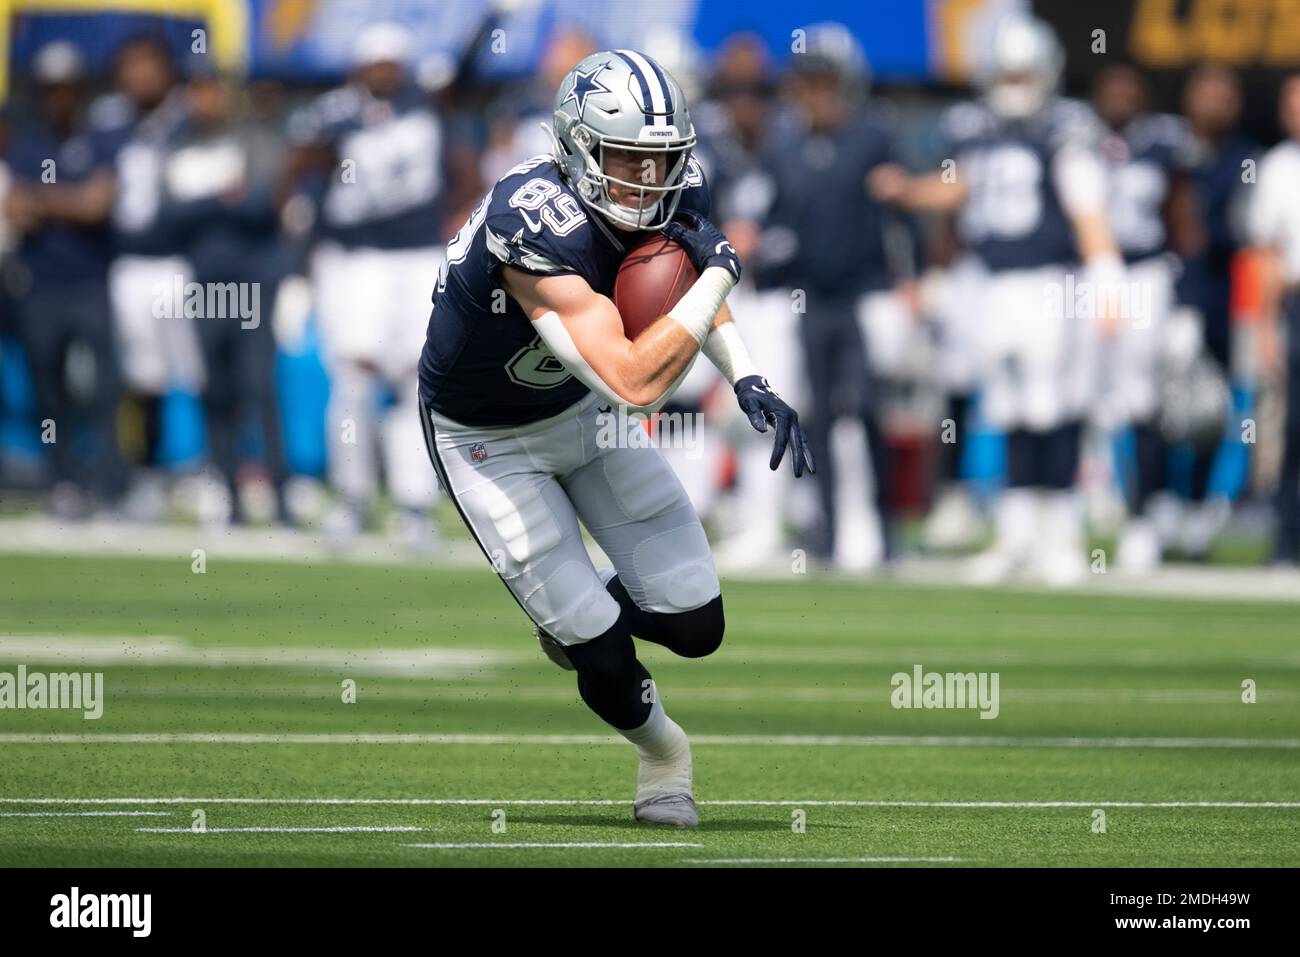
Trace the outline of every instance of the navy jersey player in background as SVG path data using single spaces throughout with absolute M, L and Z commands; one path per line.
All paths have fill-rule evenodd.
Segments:
M 1256 184 L 1247 184 L 1242 172 L 1264 152 L 1260 146 L 1240 128 L 1243 99 L 1241 79 L 1230 66 L 1206 62 L 1193 70 L 1184 87 L 1183 106 L 1197 148 L 1191 175 L 1202 229 L 1198 244 L 1186 258 L 1184 270 L 1178 281 L 1179 300 L 1201 312 L 1206 350 L 1229 380 L 1234 374 L 1232 319 L 1232 267 L 1239 251 L 1249 245 L 1245 222 Z M 1180 549 L 1184 556 L 1205 561 L 1216 538 L 1229 517 L 1230 501 L 1222 489 L 1211 490 L 1211 476 L 1223 446 L 1209 445 L 1194 449 L 1188 509 L 1183 512 Z
M 439 276 L 418 378 L 426 445 L 439 480 L 492 565 L 534 625 L 543 651 L 562 668 L 576 671 L 582 701 L 635 746 L 640 760 L 634 814 L 639 821 L 680 826 L 698 825 L 687 736 L 667 715 L 650 675 L 637 658 L 633 637 L 654 642 L 688 658 L 709 655 L 722 643 L 724 621 L 720 588 L 705 532 L 680 483 L 657 450 L 633 433 L 642 427 L 616 410 L 652 410 L 664 404 L 702 350 L 734 387 L 742 409 L 756 429 L 776 431 L 770 466 L 776 469 L 788 447 L 796 477 L 814 466 L 797 415 L 755 371 L 724 302 L 740 274 L 739 258 L 708 217 L 708 187 L 690 153 L 696 137 L 680 87 L 658 64 L 642 54 L 625 50 L 594 54 L 581 61 L 562 82 L 554 100 L 553 153 L 534 157 L 508 172 L 484 198 L 448 247 L 446 266 Z M 630 342 L 610 296 L 623 255 L 650 231 L 660 231 L 684 247 L 700 276 L 674 309 Z M 580 520 L 612 562 L 613 569 L 594 568 L 579 530 Z
M 73 45 L 56 41 L 39 49 L 32 64 L 39 93 L 38 122 L 18 129 L 7 157 L 12 179 L 4 204 L 4 217 L 20 237 L 13 271 L 22 279 L 15 290 L 17 320 L 27 351 L 36 393 L 32 426 L 43 430 L 54 424 L 50 447 L 53 478 L 52 513 L 63 519 L 84 518 L 98 505 L 115 506 L 125 490 L 126 472 L 118 451 L 117 413 L 121 384 L 106 287 L 111 251 L 110 217 L 115 193 L 112 140 L 101 131 L 88 128 L 83 111 L 86 74 L 84 60 Z M 90 374 L 72 372 L 79 365 L 71 359 L 78 345 L 91 357 Z M 82 424 L 91 435 L 87 453 L 79 453 L 73 436 Z
M 345 546 L 371 518 L 378 485 L 377 449 L 382 448 L 385 474 L 395 506 L 398 536 L 413 551 L 429 551 L 433 526 L 424 515 L 436 497 L 436 484 L 420 454 L 414 394 L 400 384 L 410 379 L 424 333 L 429 277 L 436 274 L 442 260 L 439 202 L 444 180 L 441 125 L 427 95 L 410 77 L 411 38 L 405 27 L 381 21 L 364 29 L 353 48 L 355 69 L 347 84 L 325 94 L 291 121 L 291 138 L 296 145 L 291 174 L 315 170 L 324 177 L 311 269 L 331 388 L 327 420 L 330 478 L 341 499 L 326 523 L 334 545 Z M 396 406 L 380 415 L 384 387 L 392 392 Z
M 1065 58 L 1050 26 L 1031 17 L 1018 15 L 1001 21 L 994 36 L 989 67 L 982 78 L 983 101 L 954 106 L 946 116 L 951 169 L 913 178 L 896 167 L 884 167 L 872 175 L 878 195 L 914 209 L 958 212 L 958 239 L 977 256 L 988 273 L 980 310 L 981 409 L 988 420 L 1007 434 L 1008 481 L 996 507 L 997 541 L 969 568 L 973 581 L 996 581 L 1014 572 L 1033 570 L 1049 584 L 1075 583 L 1087 573 L 1081 515 L 1074 489 L 1080 454 L 1082 418 L 1095 392 L 1094 359 L 1099 332 L 1117 317 L 1095 304 L 1116 302 L 1125 274 L 1106 216 L 1105 173 L 1098 150 L 1100 127 L 1088 105 L 1061 98 L 1055 93 Z M 1080 286 L 1092 289 L 1092 308 L 1068 299 L 1067 277 L 1081 261 L 1085 269 Z
M 1146 112 L 1147 91 L 1143 75 L 1130 65 L 1118 64 L 1101 71 L 1094 84 L 1093 103 L 1107 130 L 1101 148 L 1107 166 L 1110 220 L 1116 241 L 1125 260 L 1130 284 L 1142 290 L 1147 314 L 1139 321 L 1120 323 L 1103 359 L 1109 379 L 1100 419 L 1106 428 L 1132 425 L 1135 442 L 1135 473 L 1129 483 L 1130 517 L 1118 542 L 1117 563 L 1126 570 L 1147 571 L 1162 559 L 1162 546 L 1155 516 L 1158 494 L 1166 487 L 1169 448 L 1159 429 L 1161 349 L 1176 329 L 1174 323 L 1195 322 L 1188 310 L 1174 313 L 1176 280 L 1182 266 L 1177 255 L 1189 252 L 1200 238 L 1191 174 L 1195 145 L 1188 124 L 1178 116 Z
M 160 37 L 146 33 L 128 38 L 116 51 L 114 65 L 115 90 L 97 99 L 91 106 L 91 123 L 115 140 L 115 203 L 112 220 L 115 258 L 109 272 L 109 290 L 125 388 L 138 414 L 143 441 L 131 456 L 137 467 L 122 511 L 135 520 L 160 520 L 166 511 L 169 477 L 162 460 L 163 398 L 173 387 L 197 392 L 205 379 L 194 320 L 162 318 L 155 314 L 159 287 L 170 288 L 178 276 L 183 283 L 191 278 L 188 263 L 178 252 L 175 234 L 159 215 L 162 201 L 165 153 L 174 134 L 186 118 L 185 95 L 177 88 L 177 72 L 170 48 Z
M 842 481 L 847 473 L 831 446 L 832 428 L 838 418 L 861 423 L 872 471 L 872 501 L 860 503 L 875 511 L 880 530 L 879 557 L 892 558 L 888 454 L 881 421 L 882 384 L 874 373 L 878 366 L 870 348 L 871 334 L 888 326 L 907 328 L 912 321 L 894 288 L 906 271 L 892 254 L 895 236 L 908 243 L 910 235 L 898 212 L 872 196 L 866 187 L 871 170 L 894 160 L 890 129 L 878 112 L 866 113 L 862 103 L 868 83 L 866 59 L 851 32 L 837 23 L 808 26 L 805 51 L 793 59 L 789 84 L 795 107 L 790 126 L 797 148 L 784 137 L 770 138 L 764 156 L 771 202 L 761 217 L 764 257 L 755 263 L 756 285 L 760 291 L 780 290 L 775 299 L 784 310 L 798 313 L 804 371 L 811 399 L 809 433 L 815 447 L 825 450 L 817 480 L 823 522 L 811 548 L 817 559 L 849 569 L 868 568 L 876 556 L 860 550 L 869 536 L 848 534 L 843 517 L 853 511 L 846 484 L 866 497 L 865 483 Z

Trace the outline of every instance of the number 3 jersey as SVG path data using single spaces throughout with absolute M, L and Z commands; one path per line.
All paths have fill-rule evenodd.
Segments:
M 1054 264 L 1070 264 L 1078 260 L 1072 226 L 1061 196 L 1056 159 L 1063 150 L 1077 148 L 1096 155 L 1100 136 L 1100 124 L 1090 107 L 1077 101 L 1057 99 L 1032 118 L 1020 121 L 1004 120 L 979 103 L 961 103 L 946 112 L 942 125 L 949 144 L 947 155 L 955 160 L 955 177 L 966 184 L 970 193 L 957 221 L 960 241 L 992 271 L 1034 268 Z
M 462 424 L 487 427 L 519 425 L 558 415 L 589 392 L 546 347 L 519 304 L 505 291 L 500 270 L 505 265 L 533 275 L 578 275 L 596 292 L 612 298 L 614 281 L 625 253 L 649 234 L 617 231 L 584 206 L 549 154 L 530 159 L 507 173 L 482 200 L 447 248 L 447 261 L 439 275 L 419 369 L 420 399 L 439 414 Z M 698 163 L 691 158 L 685 176 L 686 184 L 679 208 L 709 214 L 708 189 Z

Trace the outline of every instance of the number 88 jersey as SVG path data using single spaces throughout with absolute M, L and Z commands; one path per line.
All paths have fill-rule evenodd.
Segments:
M 447 258 L 438 278 L 418 374 L 422 401 L 438 413 L 461 424 L 485 427 L 520 425 L 559 414 L 586 395 L 587 387 L 569 373 L 541 340 L 525 313 L 504 288 L 500 271 L 504 265 L 535 275 L 579 275 L 597 292 L 612 297 L 614 281 L 626 251 L 636 245 L 646 233 L 613 231 L 584 205 L 549 154 L 527 160 L 507 173 L 478 205 L 447 248 Z M 680 207 L 709 214 L 708 190 L 698 163 L 691 158 L 686 174 L 686 185 Z
M 959 239 L 991 270 L 1029 269 L 1052 264 L 1069 264 L 1078 260 L 1073 231 L 1058 190 L 1056 156 L 1066 147 L 1096 151 L 1100 135 L 1099 124 L 1089 107 L 1076 101 L 1055 99 L 1040 114 L 1022 121 L 1000 118 L 982 104 L 964 103 L 950 108 L 942 123 L 958 181 L 967 184 L 968 198 L 958 220 Z

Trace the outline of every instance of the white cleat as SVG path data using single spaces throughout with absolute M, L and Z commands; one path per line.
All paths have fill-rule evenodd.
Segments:
M 346 503 L 339 502 L 330 510 L 325 519 L 323 529 L 329 548 L 335 552 L 344 552 L 354 547 L 363 529 L 363 519 L 359 511 Z
M 1159 566 L 1161 559 L 1161 549 L 1159 536 L 1153 521 L 1147 519 L 1139 518 L 1130 520 L 1126 525 L 1119 539 L 1117 550 L 1117 563 L 1120 569 L 1128 573 L 1139 574 L 1151 572 Z
M 434 554 L 438 549 L 439 538 L 435 524 L 422 510 L 402 508 L 393 518 L 392 527 L 393 536 L 407 553 L 416 556 L 426 556 Z
M 662 752 L 667 757 L 649 757 L 644 749 L 638 748 L 640 763 L 638 771 L 634 816 L 639 822 L 681 827 L 696 827 L 699 823 L 699 817 L 692 793 L 692 761 L 689 741 L 681 728 L 665 716 L 665 733 Z
M 1089 565 L 1081 549 L 1060 549 L 1044 558 L 1037 571 L 1037 576 L 1042 583 L 1051 588 L 1066 588 L 1081 585 L 1088 579 Z
M 699 826 L 699 818 L 696 805 L 690 793 L 664 794 L 641 801 L 637 801 L 634 806 L 634 816 L 638 822 L 685 828 L 694 828 Z
M 1024 557 L 1002 547 L 996 545 L 966 560 L 963 567 L 962 576 L 965 583 L 973 585 L 994 585 L 1004 582 L 1020 573 L 1025 563 Z
M 967 493 L 959 488 L 952 488 L 943 493 L 923 525 L 921 539 L 926 550 L 941 552 L 967 549 L 975 546 L 984 533 L 984 522 Z

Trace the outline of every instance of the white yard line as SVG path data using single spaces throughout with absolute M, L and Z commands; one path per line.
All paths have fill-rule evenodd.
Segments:
M 403 847 L 426 849 L 563 849 L 580 848 L 584 849 L 601 848 L 634 849 L 639 848 L 699 848 L 705 846 L 701 843 L 681 842 L 557 842 L 507 843 L 475 842 L 473 843 L 430 843 L 402 844 Z
M 521 659 L 524 653 L 438 648 L 382 647 L 360 648 L 200 646 L 174 636 L 0 634 L 0 660 L 17 662 L 66 663 L 81 670 L 110 665 L 127 667 L 284 668 L 334 673 L 341 675 L 404 678 L 463 678 L 483 675 L 507 661 Z
M 733 864 L 809 864 L 832 863 L 961 863 L 978 861 L 980 859 L 951 857 L 767 857 L 704 859 L 683 859 L 681 863 L 718 865 Z
M 1128 703 L 1161 705 L 1210 704 L 1240 706 L 1241 689 L 1047 689 L 1001 690 L 1002 703 L 1043 702 L 1062 704 Z M 362 693 L 367 700 L 429 700 L 448 699 L 478 701 L 494 698 L 520 700 L 565 701 L 573 699 L 575 690 L 567 686 L 521 687 L 518 683 L 476 682 L 467 685 L 426 682 L 363 688 Z M 811 702 L 886 703 L 891 698 L 892 690 L 880 682 L 871 687 L 674 687 L 673 701 L 802 701 Z M 113 682 L 114 694 L 148 698 L 338 700 L 338 689 L 333 685 L 286 687 L 264 687 L 220 688 L 207 685 L 150 684 Z M 1259 703 L 1300 701 L 1300 690 L 1258 690 Z
M 195 831 L 189 827 L 165 828 L 142 827 L 135 829 L 137 833 L 176 834 L 251 833 L 358 833 L 381 832 L 415 832 L 433 830 L 433 828 L 413 826 L 323 826 L 285 827 L 261 826 L 237 827 L 206 827 L 200 831 Z
M 340 648 L 305 646 L 275 647 L 196 644 L 175 635 L 100 635 L 81 633 L 0 633 L 0 661 L 62 663 L 83 668 L 95 665 L 243 668 L 285 668 L 356 674 L 398 679 L 457 678 L 479 676 L 493 668 L 535 665 L 543 670 L 548 667 L 535 650 L 524 645 L 473 650 L 451 646 Z M 1171 657 L 1168 648 L 1063 648 L 836 646 L 805 644 L 790 647 L 731 647 L 726 654 L 732 664 L 881 665 L 894 669 L 902 662 L 955 662 L 984 670 L 1016 664 L 1043 666 L 1070 665 L 1111 665 L 1138 668 L 1167 668 Z M 1300 668 L 1300 652 L 1263 653 L 1244 652 L 1224 658 L 1234 666 Z M 1070 694 L 1111 694 L 1109 689 L 1067 689 Z M 814 693 L 854 693 L 855 688 L 818 688 Z M 536 688 L 537 694 L 558 695 L 562 689 Z M 1053 693 L 1053 689 L 1028 689 L 1028 695 Z M 723 693 L 747 693 L 749 688 L 728 689 Z M 685 689 L 702 695 L 714 689 Z M 469 696 L 479 688 L 462 689 Z M 500 681 L 484 688 L 502 687 Z
M 628 799 L 498 798 L 298 798 L 168 796 L 148 797 L 43 797 L 0 797 L 0 804 L 41 806 L 46 805 L 213 805 L 408 806 L 624 806 L 634 803 Z M 1256 809 L 1300 809 L 1300 802 L 1255 801 L 920 801 L 870 799 L 722 799 L 696 801 L 702 806 L 768 807 L 867 807 L 979 809 L 1123 808 L 1178 809 L 1183 808 Z
M 540 746 L 625 745 L 623 737 L 585 734 L 554 734 L 302 733 L 205 732 L 195 733 L 105 733 L 0 733 L 0 744 L 235 744 L 258 745 L 311 744 L 520 745 Z M 692 745 L 711 746 L 870 747 L 988 747 L 1114 749 L 1300 749 L 1300 738 L 1124 737 L 1024 737 L 987 735 L 969 736 L 901 735 L 883 736 L 702 734 L 691 737 Z
M 65 817 L 113 817 L 136 816 L 167 817 L 171 816 L 168 812 L 154 811 L 74 811 L 70 812 L 48 811 L 37 811 L 33 812 L 0 812 L 0 817 L 9 818 L 27 817 L 36 818 Z

